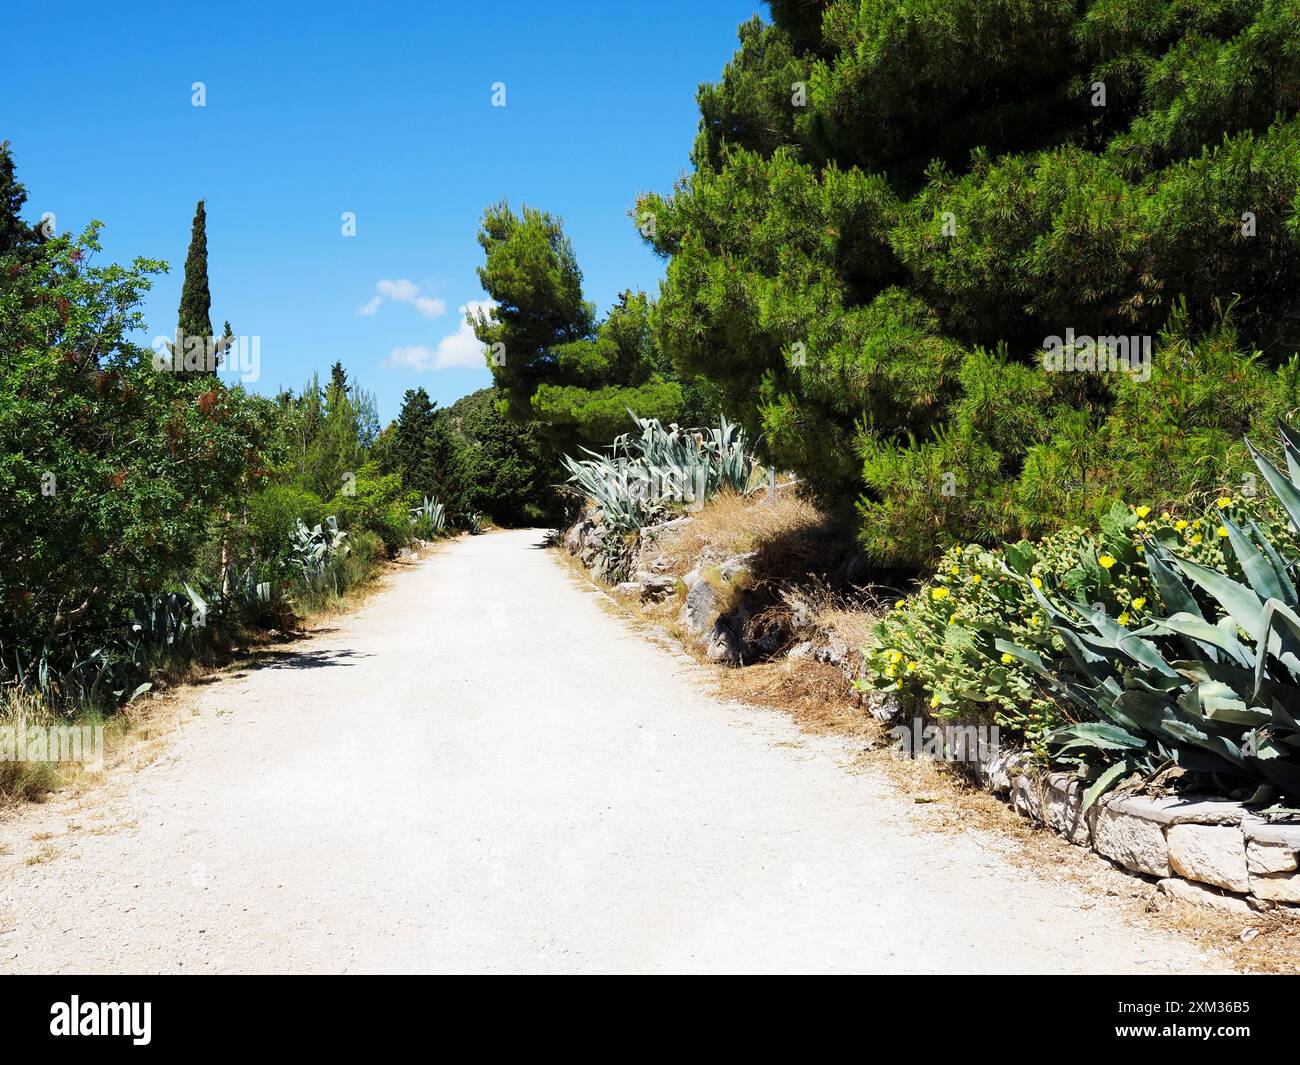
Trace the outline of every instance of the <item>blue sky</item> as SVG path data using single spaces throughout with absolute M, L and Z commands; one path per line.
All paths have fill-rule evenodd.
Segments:
M 603 313 L 623 287 L 657 288 L 663 264 L 643 246 L 627 214 L 640 190 L 666 190 L 686 167 L 698 117 L 693 95 L 699 82 L 715 80 L 736 46 L 736 25 L 766 8 L 756 0 L 663 0 L 649 7 L 603 2 L 382 3 L 38 3 L 9 0 L 4 23 L 16 41 L 0 70 L 0 140 L 11 140 L 31 220 L 52 211 L 59 229 L 79 231 L 91 218 L 105 221 L 104 258 L 161 257 L 173 266 L 148 297 L 149 335 L 172 333 L 195 200 L 206 198 L 214 327 L 261 337 L 261 392 L 301 386 L 314 368 L 324 373 L 337 358 L 378 398 L 383 420 L 395 416 L 404 389 L 422 385 L 443 404 L 490 382 L 485 368 L 429 365 L 469 361 L 457 308 L 484 297 L 474 272 L 482 257 L 474 236 L 483 206 L 503 196 L 561 214 L 584 271 L 587 295 Z M 356 237 L 342 236 L 344 211 L 356 216 Z M 192 106 L 193 83 L 205 83 L 206 106 Z M 506 107 L 491 106 L 495 82 L 504 83 Z

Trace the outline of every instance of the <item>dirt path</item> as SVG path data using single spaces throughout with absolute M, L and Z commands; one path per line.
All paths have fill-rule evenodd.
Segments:
M 910 823 L 908 802 L 881 779 L 844 770 L 850 756 L 837 741 L 804 736 L 779 712 L 722 705 L 705 692 L 703 667 L 637 636 L 573 581 L 532 532 L 508 532 L 450 543 L 324 632 L 265 668 L 221 678 L 195 694 L 197 712 L 168 742 L 166 756 L 138 773 L 119 772 L 103 790 L 21 812 L 0 827 L 0 971 L 636 971 L 1127 972 L 1196 971 L 1222 966 L 1170 937 L 1126 924 L 1114 899 L 1085 900 L 1081 889 L 1013 866 L 983 834 L 930 834 Z

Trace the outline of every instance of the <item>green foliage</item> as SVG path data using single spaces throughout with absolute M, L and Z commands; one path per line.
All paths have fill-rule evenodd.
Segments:
M 1249 471 L 1240 436 L 1295 408 L 1300 287 L 1300 99 L 1295 78 L 1300 26 L 1294 2 L 1257 0 L 1208 5 L 1099 0 L 1081 4 L 975 0 L 796 3 L 773 3 L 773 22 L 742 25 L 739 48 L 718 84 L 702 86 L 694 171 L 667 196 L 645 195 L 635 211 L 639 226 L 669 263 L 653 320 L 659 348 L 672 353 L 679 374 L 705 376 L 773 462 L 797 472 L 828 508 L 847 515 L 856 499 L 863 545 L 879 563 L 921 567 L 955 542 L 1015 540 L 1097 520 L 1119 498 L 1146 498 L 1163 507 Z M 1151 378 L 1120 372 L 1045 373 L 1041 347 L 1071 329 L 1079 336 L 1152 338 Z
M 532 422 L 521 424 L 504 416 L 505 396 L 497 390 L 489 387 L 460 398 L 448 409 L 454 449 L 454 475 L 447 499 L 452 510 L 460 516 L 476 513 L 487 513 L 497 525 L 505 526 L 554 525 L 560 520 L 561 500 L 555 485 L 560 478 L 560 457 L 539 424 Z
M 1284 551 L 1300 556 L 1300 542 L 1270 499 L 1221 496 L 1187 519 L 1149 508 L 1116 506 L 1093 533 L 1079 528 L 1064 529 L 1037 542 L 1024 541 L 994 551 L 971 545 L 946 551 L 931 583 L 899 603 L 877 624 L 874 643 L 865 650 L 868 673 L 863 686 L 927 704 L 934 715 L 942 719 L 988 713 L 1011 739 L 1021 739 L 1046 759 L 1048 736 L 1068 719 L 1068 710 L 1026 659 L 998 646 L 1004 641 L 1053 661 L 1067 650 L 1036 590 L 1083 605 L 1084 611 L 1130 631 L 1150 621 L 1165 600 L 1146 560 L 1149 542 L 1167 545 L 1189 561 L 1211 569 L 1231 572 L 1234 563 L 1227 539 L 1228 522 L 1253 523 Z
M 99 246 L 94 225 L 79 238 L 53 238 L 28 260 L 0 260 L 0 420 L 0 669 L 28 668 L 48 648 L 65 662 L 107 629 L 122 627 L 136 595 L 161 593 L 190 567 L 214 531 L 215 520 L 273 457 L 272 404 L 210 379 L 190 381 L 153 369 L 151 353 L 130 343 L 129 334 L 143 327 L 137 304 L 162 264 L 138 259 L 131 267 L 88 265 Z
M 690 406 L 695 414 L 711 395 L 707 389 L 694 388 L 676 376 L 657 347 L 651 329 L 651 303 L 644 292 L 624 291 L 605 319 L 597 324 L 594 307 L 582 297 L 582 274 L 559 219 L 527 206 L 518 215 L 504 202 L 486 209 L 479 236 L 486 262 L 478 271 L 480 281 L 496 305 L 467 315 L 479 340 L 487 345 L 487 360 L 509 415 L 518 422 L 538 421 L 559 448 L 604 444 L 619 430 L 626 410 L 666 421 L 677 420 Z
M 199 200 L 196 206 L 192 227 L 191 239 L 185 263 L 182 289 L 178 314 L 177 341 L 187 355 L 196 340 L 202 343 L 204 354 L 208 352 L 213 341 L 213 329 L 210 316 L 211 298 L 209 285 L 206 228 L 206 210 L 204 200 Z
M 12 255 L 22 256 L 40 245 L 41 237 L 38 227 L 26 223 L 20 215 L 27 198 L 26 188 L 16 178 L 13 159 L 8 140 L 0 144 L 0 257 Z
M 251 496 L 248 502 L 248 534 L 254 557 L 274 572 L 282 570 L 288 561 L 294 533 L 299 521 L 313 526 L 325 520 L 325 503 L 315 493 L 292 484 L 273 484 Z

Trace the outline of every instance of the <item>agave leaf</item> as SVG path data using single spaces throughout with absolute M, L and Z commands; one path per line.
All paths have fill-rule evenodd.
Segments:
M 1228 615 L 1254 640 L 1258 641 L 1262 628 L 1263 602 L 1252 589 L 1233 580 L 1221 572 L 1180 557 L 1175 560 L 1179 568 L 1195 583 L 1216 599 Z
M 1244 667 L 1253 667 L 1254 656 L 1236 638 L 1233 634 L 1215 625 L 1211 625 L 1199 616 L 1186 613 L 1178 613 L 1168 618 L 1154 620 L 1153 625 L 1187 637 L 1199 645 L 1209 645 L 1227 652 L 1237 663 Z
M 1104 793 L 1108 791 L 1117 781 L 1133 772 L 1137 766 L 1131 759 L 1124 759 L 1108 767 L 1084 792 L 1082 806 L 1082 811 L 1086 813 Z
M 1294 678 L 1300 675 L 1300 619 L 1293 609 L 1276 599 L 1271 599 L 1264 606 L 1262 633 L 1257 640 L 1255 670 L 1255 692 L 1256 698 L 1261 689 L 1269 655 L 1275 656 Z
M 1246 438 L 1245 443 L 1256 465 L 1288 515 L 1294 527 L 1300 530 L 1300 490 L 1291 479 L 1283 475 L 1271 461 L 1261 453 Z
M 1162 545 L 1151 537 L 1145 541 L 1147 569 L 1152 576 L 1158 592 L 1167 612 L 1174 613 L 1185 613 L 1203 619 L 1203 615 L 1197 602 L 1191 592 L 1168 564 L 1170 557 Z
M 1293 605 L 1295 598 L 1295 592 L 1289 581 L 1283 582 L 1279 577 L 1271 562 L 1225 513 L 1222 517 L 1223 526 L 1227 530 L 1230 543 L 1246 577 L 1252 588 L 1261 599 L 1277 599 Z

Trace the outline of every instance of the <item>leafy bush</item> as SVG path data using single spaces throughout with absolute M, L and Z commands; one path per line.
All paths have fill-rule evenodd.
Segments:
M 409 541 L 411 534 L 410 514 L 404 502 L 400 475 L 394 473 L 380 475 L 373 465 L 367 465 L 358 470 L 349 490 L 339 492 L 328 502 L 328 509 L 337 516 L 339 525 L 350 532 L 365 530 L 375 533 L 383 542 L 389 556 L 393 556 Z
M 1128 630 L 1143 625 L 1158 611 L 1162 598 L 1146 560 L 1149 542 L 1175 547 L 1185 559 L 1215 570 L 1234 573 L 1235 557 L 1226 549 L 1228 521 L 1258 525 L 1282 550 L 1300 554 L 1300 543 L 1270 498 L 1220 495 L 1187 519 L 1147 507 L 1115 505 L 1095 533 L 1072 527 L 1035 542 L 1023 541 L 995 551 L 972 545 L 946 551 L 931 582 L 913 596 L 900 600 L 875 628 L 875 642 L 866 649 L 866 687 L 925 702 L 940 719 L 985 711 L 1013 738 L 1021 737 L 1045 759 L 1048 735 L 1065 721 L 1068 711 L 1029 660 L 997 647 L 1004 640 L 1048 658 L 1060 657 L 1066 647 L 1035 592 L 1040 588 L 1086 605 L 1086 611 Z
M 273 568 L 287 562 L 291 555 L 296 528 L 300 522 L 311 526 L 323 522 L 326 511 L 325 504 L 315 493 L 291 484 L 278 484 L 269 486 L 249 498 L 248 507 L 248 535 L 257 559 Z

